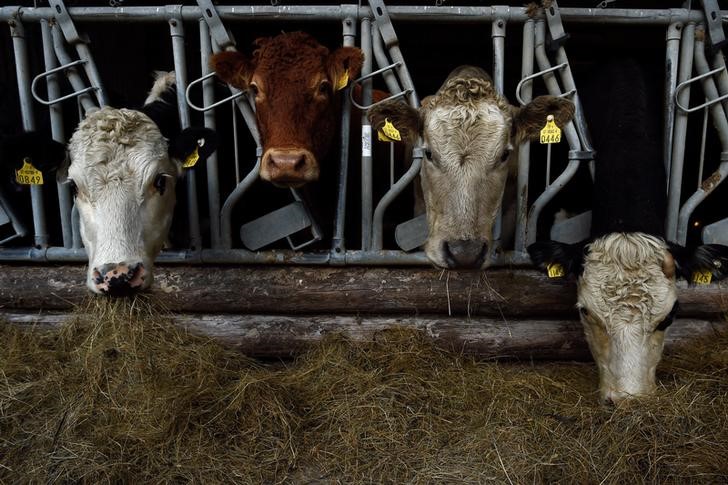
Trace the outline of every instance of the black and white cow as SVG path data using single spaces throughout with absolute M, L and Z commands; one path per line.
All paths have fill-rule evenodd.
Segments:
M 180 132 L 176 103 L 175 73 L 160 73 L 142 110 L 104 108 L 90 113 L 79 125 L 69 142 L 70 162 L 67 179 L 74 184 L 81 225 L 81 235 L 89 257 L 87 284 L 92 293 L 122 295 L 150 287 L 153 279 L 153 261 L 162 248 L 170 227 L 175 203 L 175 184 L 183 172 L 183 160 L 192 155 L 204 161 L 216 148 L 215 134 L 208 129 L 190 128 Z
M 728 276 L 728 246 L 704 245 L 690 250 L 663 240 L 665 213 L 665 174 L 660 152 L 660 103 L 658 90 L 651 89 L 639 64 L 630 60 L 607 64 L 597 90 L 607 100 L 589 121 L 596 136 L 594 142 L 598 154 L 595 178 L 592 239 L 579 243 L 538 242 L 528 248 L 532 261 L 540 268 L 555 274 L 572 275 L 577 278 L 578 298 L 577 306 L 590 349 L 599 369 L 601 398 L 606 401 L 616 402 L 630 397 L 652 393 L 656 386 L 655 369 L 661 358 L 665 333 L 678 310 L 676 278 L 693 279 L 695 274 L 708 273 L 714 281 Z

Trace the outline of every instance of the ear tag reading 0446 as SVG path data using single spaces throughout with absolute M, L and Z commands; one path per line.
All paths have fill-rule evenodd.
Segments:
M 553 115 L 548 115 L 546 124 L 540 132 L 540 144 L 548 144 L 559 143 L 561 140 L 561 129 L 555 124 Z
M 347 68 L 342 74 L 336 81 L 335 90 L 338 91 L 345 88 L 348 84 L 349 80 L 349 71 Z
M 704 284 L 710 284 L 712 280 L 712 275 L 711 271 L 706 270 L 702 271 L 697 271 L 693 272 L 692 277 L 692 283 L 703 285 Z
M 183 168 L 190 168 L 194 167 L 199 159 L 199 155 L 198 151 L 200 146 L 196 146 L 193 152 L 190 153 L 190 154 L 185 160 L 183 164 Z
M 547 272 L 549 278 L 557 278 L 562 277 L 566 274 L 562 265 L 558 263 L 552 263 L 547 265 Z
M 28 158 L 24 158 L 22 167 L 18 170 L 16 170 L 16 183 L 23 185 L 42 185 L 44 184 L 42 172 L 37 169 L 33 166 Z
M 389 142 L 401 141 L 401 134 L 388 119 L 385 119 L 385 124 L 378 131 L 378 138 L 380 141 Z

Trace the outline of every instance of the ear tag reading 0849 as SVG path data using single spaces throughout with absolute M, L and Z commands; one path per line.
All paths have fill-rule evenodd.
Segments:
M 341 76 L 337 79 L 335 87 L 335 90 L 338 91 L 345 88 L 348 84 L 349 80 L 349 71 L 350 70 L 346 69 Z
M 385 124 L 378 131 L 378 138 L 380 141 L 389 142 L 401 141 L 401 134 L 388 119 L 385 119 Z
M 22 167 L 18 170 L 16 170 L 16 183 L 23 185 L 42 185 L 44 184 L 42 172 L 37 169 L 33 166 L 28 158 L 24 158 Z
M 712 280 L 712 272 L 707 270 L 702 271 L 697 271 L 693 272 L 692 277 L 692 283 L 703 285 L 704 284 L 710 284 Z
M 190 168 L 194 167 L 199 159 L 199 155 L 198 151 L 200 146 L 196 146 L 193 152 L 190 153 L 190 154 L 185 160 L 183 164 L 183 168 Z
M 546 124 L 540 132 L 540 144 L 548 144 L 559 143 L 561 140 L 561 129 L 555 124 L 553 115 L 548 115 Z
M 566 274 L 562 265 L 558 263 L 552 263 L 547 265 L 547 272 L 549 278 L 557 278 L 562 277 Z

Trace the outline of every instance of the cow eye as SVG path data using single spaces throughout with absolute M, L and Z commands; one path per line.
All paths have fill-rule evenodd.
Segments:
M 510 156 L 511 152 L 511 150 L 510 149 L 506 149 L 503 153 L 500 160 L 503 163 L 507 162 Z
M 158 194 L 163 195 L 166 189 L 167 178 L 169 178 L 169 174 L 160 174 L 155 177 L 154 184 L 155 189 L 160 193 Z
M 331 84 L 327 81 L 322 81 L 319 85 L 319 86 L 318 90 L 320 94 L 327 94 L 329 93 L 331 88 Z
M 432 152 L 429 150 L 425 150 L 425 157 L 430 160 L 432 160 Z
M 78 190 L 76 183 L 73 180 L 69 179 L 68 178 L 67 183 L 70 188 L 72 195 L 75 198 L 77 196 Z
M 584 307 L 579 307 L 579 312 L 581 317 L 583 318 L 587 318 L 589 315 L 589 311 Z
M 250 83 L 248 87 L 248 90 L 252 95 L 257 97 L 259 93 L 259 89 L 257 85 L 254 83 Z

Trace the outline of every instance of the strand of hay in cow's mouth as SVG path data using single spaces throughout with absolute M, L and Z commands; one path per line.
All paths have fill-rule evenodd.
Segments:
M 718 482 L 728 479 L 728 338 L 723 334 L 666 358 L 658 373 L 663 386 L 656 397 L 615 408 L 599 405 L 596 394 L 597 378 L 593 364 L 511 364 L 475 361 L 437 348 L 421 334 L 407 330 L 379 333 L 376 342 L 361 345 L 334 336 L 294 362 L 267 364 L 252 361 L 204 337 L 194 336 L 170 324 L 166 316 L 140 299 L 130 302 L 94 298 L 62 332 L 28 331 L 0 323 L 0 482 L 128 481 L 141 483 L 194 480 L 207 483 L 224 482 L 427 482 L 470 481 L 575 483 Z

